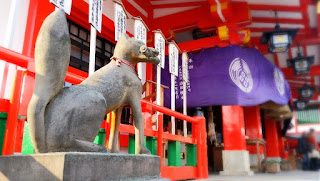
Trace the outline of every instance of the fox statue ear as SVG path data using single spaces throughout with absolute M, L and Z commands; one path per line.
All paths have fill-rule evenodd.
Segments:
M 120 37 L 118 41 L 119 42 L 125 41 L 124 42 L 130 38 L 126 33 L 123 33 Z

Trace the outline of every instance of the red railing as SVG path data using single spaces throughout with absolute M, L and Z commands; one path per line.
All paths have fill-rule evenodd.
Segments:
M 161 106 L 152 103 L 141 99 L 142 108 L 143 112 L 150 112 L 151 114 L 155 111 L 159 112 L 158 117 L 158 129 L 157 133 L 158 149 L 158 156 L 160 157 L 161 165 L 161 176 L 165 178 L 169 178 L 173 180 L 182 180 L 195 178 L 199 179 L 203 179 L 208 178 L 207 148 L 206 137 L 205 117 L 199 116 L 191 117 Z M 182 143 L 189 144 L 197 144 L 197 167 L 185 166 L 179 167 L 169 166 L 165 166 L 163 162 L 163 140 L 174 141 L 178 141 Z M 177 119 L 184 120 L 192 124 L 192 136 L 191 138 L 178 135 L 174 135 L 169 133 L 163 133 L 163 114 L 174 117 Z
M 145 136 L 152 137 L 156 137 L 158 142 L 158 148 L 157 152 L 161 162 L 161 176 L 165 178 L 169 178 L 173 180 L 195 179 L 203 179 L 208 178 L 207 150 L 206 135 L 205 118 L 200 116 L 191 117 L 171 110 L 167 108 L 154 104 L 145 100 L 141 100 L 142 108 L 143 112 L 148 112 L 151 114 L 158 112 L 158 131 L 155 131 L 149 128 L 145 128 L 144 132 Z M 197 148 L 197 166 L 194 167 L 190 166 L 180 166 L 182 167 L 164 166 L 163 161 L 163 140 L 174 141 L 178 141 L 187 144 L 196 144 Z M 163 132 L 163 114 L 170 116 L 174 116 L 177 119 L 184 120 L 192 124 L 192 136 L 191 138 Z M 0 60 L 15 64 L 21 67 L 26 68 L 28 72 L 34 73 L 34 60 L 31 58 L 5 48 L 0 47 Z M 66 78 L 66 81 L 74 84 L 78 84 L 88 76 L 82 72 L 81 75 L 75 69 L 69 67 Z M 12 105 L 9 106 L 8 122 L 16 122 L 18 114 L 19 106 Z M 21 92 L 22 83 L 19 83 L 19 85 L 15 84 L 16 89 L 12 93 L 12 99 L 20 100 Z M 121 132 L 125 132 L 130 134 L 134 134 L 135 130 L 133 126 L 121 124 L 120 129 Z M 12 144 L 10 146 L 8 154 L 12 153 Z M 16 130 L 16 128 L 11 127 L 10 129 Z M 7 132 L 11 132 L 8 129 Z M 21 79 L 21 74 L 19 79 Z

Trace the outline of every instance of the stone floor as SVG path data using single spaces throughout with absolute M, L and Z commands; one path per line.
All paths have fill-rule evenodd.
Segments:
M 265 173 L 256 173 L 252 176 L 221 176 L 217 174 L 210 174 L 209 177 L 208 181 L 320 181 L 320 171 L 306 171 L 296 170 L 294 171 L 283 171 L 280 173 L 275 174 Z

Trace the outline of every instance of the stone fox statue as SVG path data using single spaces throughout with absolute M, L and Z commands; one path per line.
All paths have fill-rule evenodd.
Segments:
M 141 154 L 149 152 L 144 145 L 144 131 L 140 100 L 142 91 L 142 84 L 135 71 L 134 66 L 139 62 L 145 62 L 157 64 L 161 61 L 157 57 L 158 53 L 155 49 L 146 47 L 143 42 L 130 38 L 125 34 L 122 35 L 115 48 L 113 57 L 110 63 L 95 72 L 80 84 L 72 86 L 68 88 L 63 88 L 64 81 L 69 63 L 71 47 L 69 33 L 65 13 L 61 10 L 57 10 L 49 15 L 43 23 L 36 41 L 35 52 L 35 70 L 36 74 L 35 87 L 28 109 L 28 119 L 32 141 L 34 145 L 36 153 L 81 151 L 79 152 L 103 152 L 107 151 L 106 147 L 101 145 L 97 145 L 93 143 L 106 114 L 114 110 L 116 113 L 116 118 L 115 131 L 110 133 L 110 142 L 111 152 L 119 152 L 118 135 L 121 114 L 123 105 L 130 105 L 133 112 L 134 124 L 136 132 L 136 152 Z

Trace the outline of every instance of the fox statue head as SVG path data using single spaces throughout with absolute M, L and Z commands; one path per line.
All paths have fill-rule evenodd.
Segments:
M 134 38 L 130 38 L 127 34 L 123 33 L 118 41 L 114 50 L 113 58 L 114 57 L 124 59 L 128 61 L 134 65 L 139 62 L 143 62 L 156 64 L 156 65 L 160 63 L 160 61 L 158 57 L 159 52 L 153 48 L 149 47 L 146 46 L 143 42 L 138 40 Z

